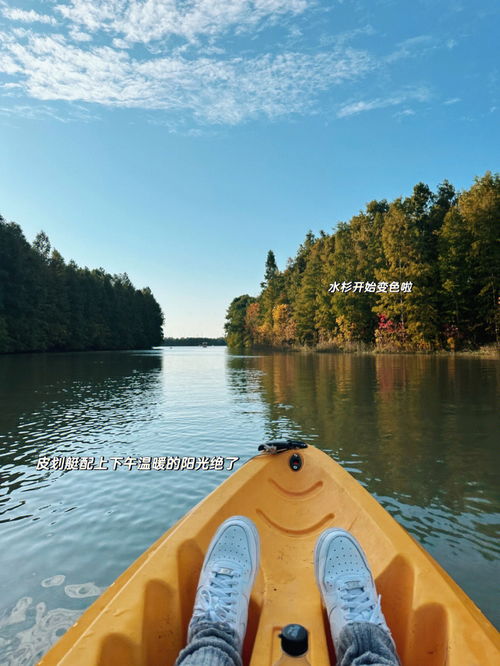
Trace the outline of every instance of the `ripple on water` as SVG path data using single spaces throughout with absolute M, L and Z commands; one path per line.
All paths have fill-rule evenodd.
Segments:
M 64 589 L 67 596 L 73 598 L 85 598 L 100 595 L 105 588 L 101 588 L 95 585 L 95 583 L 90 582 L 90 583 L 71 585 L 67 585 Z
M 55 575 L 50 577 L 43 580 L 42 579 L 41 586 L 44 587 L 49 587 L 58 586 L 65 582 L 65 576 L 63 575 Z
M 10 643 L 5 652 L 6 666 L 30 666 L 38 661 L 58 639 L 73 625 L 80 615 L 82 611 L 72 611 L 67 609 L 59 608 L 47 611 L 46 605 L 41 601 L 35 608 L 35 622 L 32 626 L 18 632 Z
M 55 608 L 48 610 L 46 602 L 40 601 L 35 604 L 32 597 L 21 597 L 11 609 L 7 609 L 0 617 L 0 666 L 33 666 L 50 648 L 76 621 L 84 609 Z M 63 590 L 69 598 L 78 599 L 98 596 L 104 590 L 93 582 L 68 585 Z M 65 575 L 57 574 L 41 581 L 40 585 L 45 588 L 57 587 L 63 584 L 65 580 Z

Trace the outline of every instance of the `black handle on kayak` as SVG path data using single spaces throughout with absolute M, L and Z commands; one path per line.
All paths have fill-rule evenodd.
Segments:
M 259 445 L 258 450 L 261 451 L 265 451 L 271 453 L 279 453 L 285 451 L 297 449 L 302 449 L 307 448 L 308 444 L 300 440 L 285 439 L 287 440 L 275 440 Z

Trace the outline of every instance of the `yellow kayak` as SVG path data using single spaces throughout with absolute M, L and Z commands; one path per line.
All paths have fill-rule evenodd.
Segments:
M 40 662 L 40 666 L 171 666 L 185 642 L 201 565 L 208 545 L 220 522 L 235 514 L 248 516 L 257 526 L 261 542 L 261 562 L 250 604 L 248 625 L 243 654 L 245 665 L 270 666 L 280 657 L 279 630 L 289 623 L 300 623 L 309 630 L 310 660 L 314 666 L 325 666 L 336 663 L 326 616 L 315 580 L 313 560 L 316 540 L 325 527 L 337 526 L 351 531 L 365 550 L 382 598 L 382 608 L 404 666 L 492 666 L 500 661 L 500 635 L 468 597 L 421 546 L 380 506 L 360 484 L 326 454 L 312 446 L 288 450 L 288 445 L 274 455 L 268 451 L 250 460 L 172 527 L 108 588 Z

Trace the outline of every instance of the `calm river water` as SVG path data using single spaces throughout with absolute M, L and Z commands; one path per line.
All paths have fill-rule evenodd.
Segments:
M 495 359 L 460 357 L 304 354 L 231 355 L 225 348 L 169 348 L 142 352 L 83 353 L 0 356 L 0 666 L 32 665 L 107 585 L 175 521 L 231 473 L 228 469 L 164 471 L 119 468 L 115 470 L 36 470 L 40 457 L 142 457 L 180 456 L 239 457 L 236 469 L 267 439 L 284 436 L 299 437 L 322 448 L 343 464 L 435 557 L 498 627 L 499 623 L 499 455 L 498 437 L 499 363 Z

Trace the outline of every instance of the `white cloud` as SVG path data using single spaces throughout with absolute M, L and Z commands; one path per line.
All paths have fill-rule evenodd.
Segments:
M 72 40 L 80 42 L 87 42 L 92 41 L 92 37 L 91 35 L 80 30 L 74 28 L 69 31 L 69 35 Z
M 190 59 L 179 57 L 159 57 L 140 60 L 130 57 L 127 52 L 106 46 L 84 48 L 71 44 L 61 35 L 43 36 L 32 34 L 23 45 L 4 36 L 4 71 L 18 74 L 21 84 L 28 95 L 37 99 L 74 101 L 114 106 L 188 112 L 202 122 L 233 124 L 263 115 L 271 118 L 291 113 L 300 113 L 311 109 L 319 94 L 337 84 L 361 76 L 375 66 L 367 54 L 358 50 L 348 49 L 311 55 L 291 52 L 274 55 L 267 54 L 245 59 L 240 57 L 224 59 L 201 57 Z
M 120 38 L 114 38 L 112 41 L 112 45 L 116 48 L 121 49 L 125 49 L 129 47 L 129 46 L 128 42 Z
M 320 38 L 320 43 L 324 46 L 332 45 L 341 46 L 352 41 L 360 36 L 371 36 L 377 33 L 375 30 L 370 24 L 365 25 L 365 26 L 340 33 L 335 35 L 327 34 L 323 34 Z
M 57 20 L 53 17 L 39 13 L 33 10 L 24 10 L 15 8 L 5 7 L 2 10 L 2 14 L 7 18 L 14 21 L 18 21 L 28 23 L 41 23 L 53 25 L 57 25 Z
M 302 13 L 312 4 L 312 0 L 189 0 L 185 2 L 177 0 L 70 0 L 69 4 L 58 4 L 56 9 L 62 17 L 92 32 L 102 30 L 116 34 L 131 42 L 145 43 L 174 36 L 193 41 L 198 37 L 218 35 L 233 27 L 239 31 L 253 29 L 266 19 L 274 20 L 283 15 L 294 15 Z
M 419 35 L 399 43 L 389 56 L 372 57 L 367 51 L 348 46 L 355 40 L 375 34 L 375 28 L 366 24 L 333 36 L 321 37 L 321 15 L 334 10 L 336 3 L 320 6 L 319 0 L 51 0 L 40 5 L 51 10 L 51 16 L 31 10 L 10 9 L 0 0 L 0 10 L 12 24 L 0 37 L 0 87 L 10 86 L 11 93 L 44 102 L 65 102 L 162 111 L 165 121 L 201 124 L 234 124 L 258 117 L 275 118 L 295 113 L 312 113 L 317 110 L 321 96 L 340 89 L 341 84 L 359 80 L 371 72 L 387 75 L 393 61 L 437 48 L 437 41 L 428 35 Z M 406 90 L 386 98 L 377 97 L 343 104 L 336 114 L 341 118 L 367 111 L 422 100 L 428 93 L 423 89 Z M 317 40 L 307 43 L 312 24 Z M 303 17 L 313 7 L 312 22 Z
M 430 35 L 418 35 L 398 43 L 395 51 L 386 57 L 386 61 L 390 63 L 406 58 L 419 56 L 437 47 L 433 39 Z
M 4 116 L 8 116 L 16 118 L 21 117 L 30 119 L 49 118 L 66 123 L 74 121 L 84 121 L 97 120 L 98 116 L 92 114 L 86 109 L 77 105 L 71 105 L 69 112 L 59 113 L 52 107 L 45 105 L 40 105 L 35 107 L 28 105 L 15 105 L 13 106 L 0 106 L 0 115 Z
M 416 115 L 416 113 L 413 109 L 407 108 L 395 113 L 394 117 L 399 119 L 409 117 Z
M 430 95 L 429 91 L 423 87 L 411 90 L 407 90 L 392 96 L 385 98 L 376 98 L 369 101 L 361 101 L 350 103 L 341 107 L 337 114 L 337 118 L 342 118 L 373 110 L 394 106 L 413 100 L 422 102 L 428 100 Z M 408 109 L 409 113 L 402 112 L 401 115 L 410 115 L 415 112 Z

